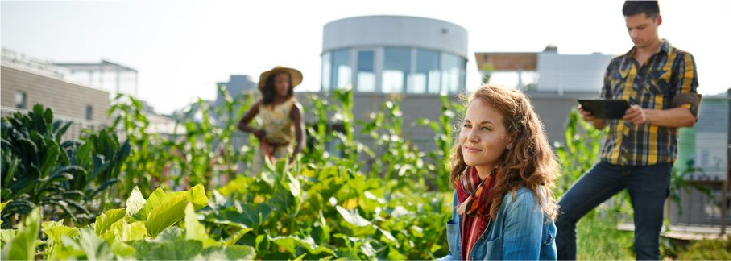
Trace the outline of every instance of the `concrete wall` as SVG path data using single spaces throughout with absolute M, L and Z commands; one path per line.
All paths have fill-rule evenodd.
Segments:
M 93 109 L 92 117 L 92 121 L 101 122 L 109 122 L 107 115 L 107 111 L 110 105 L 109 94 L 108 92 L 93 88 L 70 83 L 66 82 L 62 80 L 35 74 L 3 65 L 1 79 L 1 106 L 6 107 L 15 108 L 15 96 L 17 92 L 25 92 L 27 95 L 27 109 L 32 109 L 35 104 L 40 104 L 53 109 L 54 115 L 75 118 L 81 120 L 85 119 L 86 113 L 86 106 L 91 105 Z

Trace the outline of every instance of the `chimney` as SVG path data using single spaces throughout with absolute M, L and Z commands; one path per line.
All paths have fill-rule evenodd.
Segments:
M 544 50 L 543 52 L 548 53 L 557 53 L 557 49 L 558 50 L 557 46 L 553 45 L 547 45 Z

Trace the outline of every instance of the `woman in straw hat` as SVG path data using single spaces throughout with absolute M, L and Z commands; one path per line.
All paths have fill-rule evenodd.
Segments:
M 273 161 L 287 157 L 290 164 L 295 160 L 296 155 L 304 149 L 304 116 L 301 104 L 296 99 L 293 94 L 293 88 L 300 84 L 303 78 L 302 73 L 296 69 L 285 67 L 276 67 L 261 74 L 258 87 L 262 95 L 262 99 L 255 104 L 251 108 L 239 122 L 238 127 L 241 131 L 255 134 L 261 145 L 254 160 L 254 166 L 252 174 L 257 174 L 261 169 L 266 158 Z M 248 125 L 258 114 L 261 130 Z M 293 147 L 293 139 L 296 139 L 297 146 Z

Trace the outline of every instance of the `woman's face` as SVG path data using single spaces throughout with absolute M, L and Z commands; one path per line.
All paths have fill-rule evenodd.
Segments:
M 500 112 L 487 102 L 481 99 L 475 99 L 469 104 L 460 134 L 459 140 L 464 160 L 468 166 L 493 168 L 500 157 L 512 140 L 507 132 L 506 126 L 504 126 L 504 119 Z
M 285 72 L 280 72 L 275 75 L 274 84 L 275 89 L 278 96 L 286 96 L 288 95 L 290 86 L 289 82 L 289 74 Z

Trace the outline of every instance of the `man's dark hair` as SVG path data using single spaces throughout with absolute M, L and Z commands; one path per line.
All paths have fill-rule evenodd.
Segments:
M 630 1 L 625 1 L 623 7 L 622 11 L 624 17 L 630 17 L 639 14 L 643 13 L 654 20 L 656 20 L 660 12 L 658 1 L 636 1 L 628 0 Z
M 275 99 L 278 94 L 277 93 L 274 85 L 275 79 L 277 74 L 284 73 L 288 75 L 289 81 L 289 88 L 287 98 L 292 97 L 293 93 L 292 78 L 290 74 L 286 72 L 277 72 L 279 73 L 274 73 L 269 76 L 266 80 L 266 82 L 263 88 L 263 104 L 268 105 L 273 104 Z

